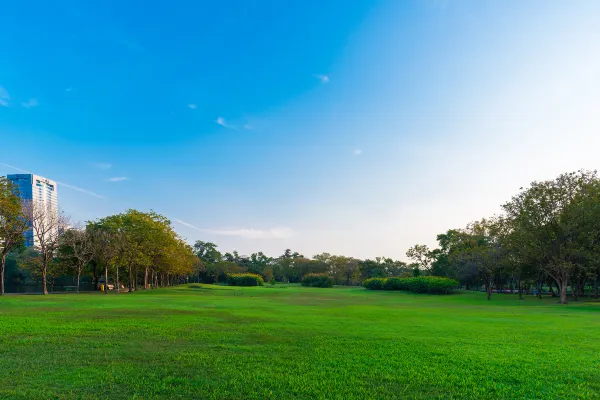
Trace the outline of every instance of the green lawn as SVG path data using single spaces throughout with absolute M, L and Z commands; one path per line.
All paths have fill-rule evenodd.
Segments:
M 562 307 L 550 299 L 540 300 L 530 297 L 521 302 L 513 295 L 494 296 L 489 303 L 484 294 L 468 293 L 445 296 L 432 296 L 393 292 L 373 292 L 358 288 L 313 289 L 294 286 L 243 288 L 191 284 L 175 288 L 121 295 L 81 294 L 38 296 L 7 296 L 0 299 L 0 399 L 170 398 L 247 399 L 343 399 L 426 398 L 455 399 L 479 398 L 500 399 L 600 399 L 600 303 L 573 303 Z

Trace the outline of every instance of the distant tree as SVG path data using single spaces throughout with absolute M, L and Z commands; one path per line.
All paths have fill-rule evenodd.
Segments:
M 431 266 L 434 260 L 434 258 L 428 247 L 425 245 L 421 245 L 417 244 L 409 249 L 406 254 L 407 257 L 419 265 L 419 269 L 423 271 L 430 271 Z
M 349 258 L 345 260 L 341 270 L 343 277 L 345 281 L 345 285 L 349 286 L 360 279 L 361 272 L 360 267 L 360 260 Z

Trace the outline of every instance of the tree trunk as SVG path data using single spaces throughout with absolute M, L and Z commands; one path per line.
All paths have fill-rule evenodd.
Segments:
M 133 283 L 133 287 L 134 291 L 137 291 L 137 280 L 138 276 L 137 272 L 137 267 L 135 267 L 134 270 L 134 275 L 133 273 L 134 278 Z
M 130 293 L 133 291 L 133 267 L 131 266 L 129 266 L 129 280 L 128 289 Z
M 120 291 L 119 282 L 119 267 L 117 264 L 116 271 L 116 292 L 118 295 Z
M 148 267 L 145 267 L 144 278 L 144 289 L 145 291 L 148 287 Z
M 491 280 L 492 279 L 487 279 L 485 283 L 486 287 L 487 295 L 487 300 L 491 300 L 492 289 Z
M 518 288 L 518 290 L 519 300 L 523 300 L 523 295 L 521 283 L 521 279 L 519 275 L 517 282 Z
M 565 279 L 561 281 L 563 282 L 557 282 L 558 285 L 559 283 L 560 293 L 560 303 L 563 304 L 567 304 L 567 293 L 568 281 L 569 280 Z
M 104 293 L 107 294 L 108 294 L 108 263 L 105 264 L 104 273 L 105 280 Z
M 594 276 L 594 299 L 598 299 L 599 297 L 599 287 L 598 276 L 600 275 L 599 271 L 596 271 L 596 273 Z
M 43 293 L 44 295 L 48 295 L 47 284 L 47 263 L 45 259 L 43 262 L 42 269 L 42 273 L 43 289 Z
M 2 253 L 0 260 L 0 295 L 4 296 L 5 292 L 5 272 L 6 254 Z
M 81 293 L 80 292 L 80 281 L 81 269 L 78 269 L 77 280 L 77 294 Z

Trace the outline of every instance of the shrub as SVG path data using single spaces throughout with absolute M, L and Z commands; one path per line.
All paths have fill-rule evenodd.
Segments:
M 250 273 L 233 273 L 231 274 L 227 274 L 227 283 L 232 286 L 264 286 L 264 281 L 261 275 Z
M 419 276 L 417 277 L 411 277 L 401 278 L 397 277 L 387 278 L 371 278 L 364 281 L 363 286 L 368 289 L 373 290 L 396 290 L 409 291 L 415 293 L 444 294 L 452 293 L 459 283 L 455 280 L 447 278 L 434 276 Z
M 387 279 L 385 278 L 369 278 L 364 281 L 363 284 L 364 287 L 371 290 L 383 290 Z
M 458 285 L 457 281 L 452 279 L 440 277 L 429 277 L 428 286 L 428 293 L 435 294 L 443 294 L 452 293 L 456 289 Z
M 333 281 L 331 277 L 325 274 L 321 274 L 309 273 L 304 276 L 301 282 L 301 286 L 318 287 L 333 287 Z
M 385 279 L 385 280 L 383 289 L 388 290 L 406 290 L 406 286 L 405 283 L 403 279 L 398 277 L 392 277 Z

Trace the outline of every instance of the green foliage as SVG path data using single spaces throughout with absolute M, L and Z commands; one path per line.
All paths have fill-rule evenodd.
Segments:
M 452 293 L 458 287 L 458 281 L 451 279 L 442 277 L 430 276 L 421 276 L 417 277 L 412 277 L 402 278 L 398 277 L 384 278 L 371 278 L 364 281 L 363 286 L 368 289 L 373 290 L 396 290 L 409 291 L 415 293 L 444 294 Z
M 387 280 L 386 278 L 374 277 L 376 278 L 369 278 L 364 281 L 363 282 L 363 286 L 368 289 L 373 290 L 381 290 L 385 288 L 385 284 Z
M 264 281 L 261 275 L 256 274 L 252 273 L 233 273 L 231 274 L 227 274 L 227 283 L 231 286 L 264 286 Z
M 315 287 L 328 288 L 333 286 L 333 279 L 326 274 L 313 273 L 309 273 L 304 276 L 301 282 L 301 286 Z

